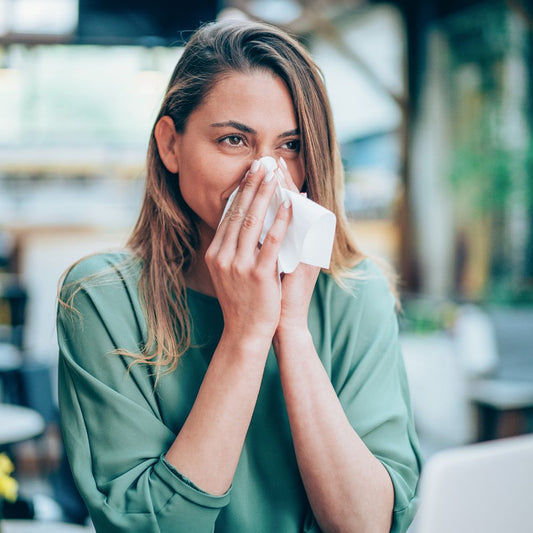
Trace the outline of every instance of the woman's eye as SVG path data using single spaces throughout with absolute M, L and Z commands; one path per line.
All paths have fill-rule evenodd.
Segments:
M 223 138 L 221 141 L 232 146 L 238 146 L 243 143 L 243 138 L 237 135 L 231 135 Z
M 286 142 L 284 145 L 287 149 L 291 151 L 298 152 L 300 151 L 300 141 L 298 140 L 293 140 Z

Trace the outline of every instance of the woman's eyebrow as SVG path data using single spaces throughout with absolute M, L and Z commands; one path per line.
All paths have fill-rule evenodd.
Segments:
M 257 131 L 250 127 L 242 123 L 232 120 L 210 124 L 211 127 L 221 128 L 224 127 L 232 127 L 241 131 L 248 134 L 256 135 Z M 298 128 L 287 131 L 278 135 L 278 138 L 282 138 L 299 135 L 300 133 Z
M 229 121 L 218 123 L 213 123 L 209 125 L 212 127 L 232 127 L 246 133 L 253 134 L 257 134 L 257 132 L 253 129 L 246 125 L 236 121 L 230 120 Z
M 300 133 L 298 128 L 292 130 L 290 130 L 283 133 L 278 136 L 278 138 L 282 138 L 287 137 L 299 135 Z

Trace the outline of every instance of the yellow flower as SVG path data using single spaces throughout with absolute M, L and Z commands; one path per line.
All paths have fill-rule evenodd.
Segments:
M 8 457 L 6 453 L 0 453 L 0 473 L 6 474 L 10 474 L 13 472 L 14 468 L 13 464 L 9 458 Z
M 16 480 L 9 476 L 4 474 L 0 474 L 0 497 L 2 497 L 9 501 L 14 502 L 17 498 L 18 484 Z

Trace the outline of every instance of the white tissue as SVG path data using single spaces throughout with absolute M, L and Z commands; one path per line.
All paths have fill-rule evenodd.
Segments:
M 278 167 L 278 165 L 276 161 L 273 157 L 267 156 L 263 156 L 265 157 L 260 158 L 258 162 L 265 168 L 267 172 L 276 170 Z
M 336 219 L 335 214 L 300 194 L 291 191 L 282 187 L 279 179 L 275 176 L 278 181 L 277 186 L 266 214 L 262 231 L 259 242 L 263 243 L 265 237 L 273 223 L 280 205 L 287 199 L 292 203 L 292 218 L 281 246 L 278 258 L 278 272 L 290 273 L 294 271 L 300 262 L 323 268 L 329 268 L 335 233 Z M 274 158 L 266 156 L 258 160 L 268 171 L 274 171 L 278 165 Z M 231 205 L 237 193 L 238 187 L 231 195 L 226 205 L 222 219 Z

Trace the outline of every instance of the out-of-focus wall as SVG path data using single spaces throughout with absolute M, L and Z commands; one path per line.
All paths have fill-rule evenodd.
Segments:
M 433 296 L 490 302 L 533 302 L 533 270 L 530 259 L 533 249 L 533 189 L 531 177 L 533 170 L 533 130 L 531 87 L 532 79 L 530 31 L 525 13 L 506 3 L 482 3 L 460 10 L 428 27 L 428 46 L 426 50 L 426 68 L 418 113 L 413 123 L 414 133 L 410 147 L 412 173 L 410 178 L 416 239 L 420 257 L 422 292 Z
M 147 141 L 168 79 L 182 48 L 165 48 L 44 45 L 29 47 L 20 44 L 2 48 L 0 69 L 0 231 L 9 236 L 17 257 L 10 263 L 28 295 L 24 344 L 26 357 L 55 361 L 57 350 L 55 335 L 55 299 L 59 275 L 74 261 L 90 253 L 103 249 L 122 246 L 136 219 L 141 202 Z

